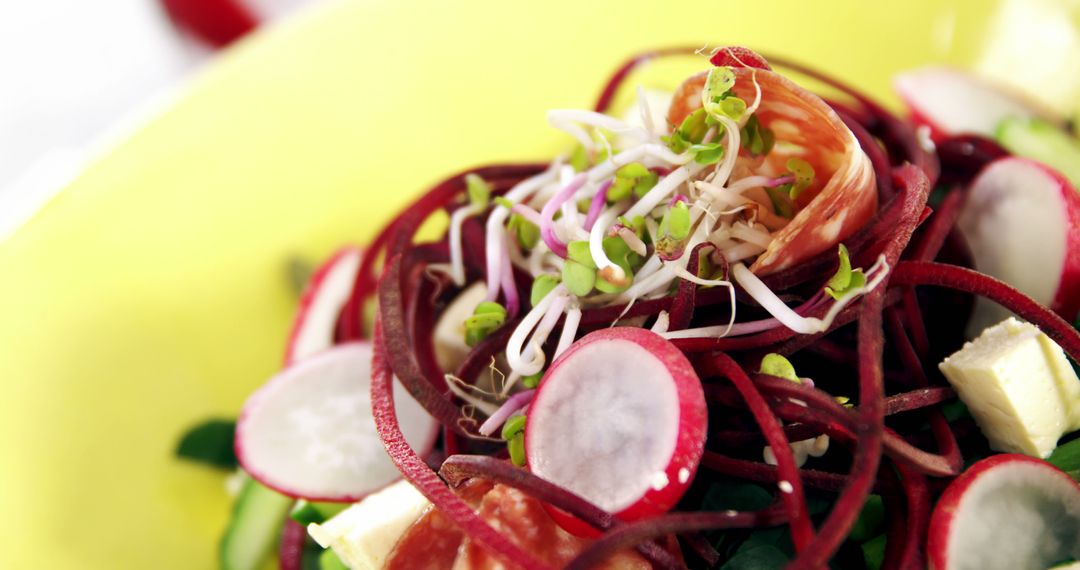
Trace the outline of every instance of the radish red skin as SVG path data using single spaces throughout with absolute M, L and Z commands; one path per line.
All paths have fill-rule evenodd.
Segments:
M 363 253 L 359 247 L 353 246 L 347 246 L 338 250 L 313 273 L 301 297 L 298 308 L 288 338 L 284 364 L 288 366 L 296 360 L 297 340 L 306 327 L 314 325 L 319 327 L 322 323 L 311 323 L 309 317 L 311 308 L 316 298 L 323 294 L 323 287 L 329 275 L 339 263 L 345 261 L 348 256 L 356 255 L 362 261 Z M 348 300 L 351 290 L 346 290 L 340 301 L 340 305 L 344 306 Z M 331 340 L 337 321 L 329 323 L 328 328 Z M 329 348 L 329 344 L 324 348 Z
M 956 517 L 961 500 L 968 488 L 985 472 L 1012 463 L 1024 463 L 1044 468 L 1048 477 L 1058 477 L 1063 483 L 1075 487 L 1080 494 L 1080 485 L 1067 474 L 1043 460 L 1020 454 L 998 454 L 977 462 L 954 480 L 940 496 L 930 521 L 927 544 L 929 567 L 933 570 L 947 570 L 949 533 Z
M 1034 161 L 1029 161 L 1043 170 L 1056 181 L 1060 189 L 1064 214 L 1068 228 L 1066 236 L 1065 257 L 1057 291 L 1050 308 L 1067 320 L 1074 320 L 1080 310 L 1080 252 L 1080 202 L 1080 194 L 1063 175 L 1047 166 Z
M 650 487 L 635 503 L 613 514 L 622 521 L 635 521 L 659 515 L 671 509 L 683 495 L 690 484 L 702 457 L 707 430 L 707 409 L 700 380 L 686 356 L 670 342 L 651 331 L 634 327 L 614 327 L 591 333 L 574 343 L 546 372 L 530 409 L 534 411 L 543 407 L 545 387 L 559 368 L 572 362 L 575 354 L 592 343 L 613 340 L 630 341 L 659 360 L 669 372 L 674 382 L 679 409 L 677 438 L 671 459 L 664 471 L 669 483 L 659 489 Z M 571 516 L 552 508 L 550 513 L 567 531 L 580 535 L 597 535 L 595 530 Z M 529 414 L 526 426 L 525 437 L 527 460 L 529 455 L 530 434 L 538 425 Z

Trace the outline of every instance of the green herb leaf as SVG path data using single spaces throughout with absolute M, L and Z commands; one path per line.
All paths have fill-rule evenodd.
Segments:
M 486 208 L 490 200 L 491 190 L 491 186 L 479 176 L 473 173 L 470 173 L 465 176 L 466 187 L 466 191 L 469 201 L 474 207 L 481 208 Z
M 739 483 L 722 482 L 711 484 L 703 500 L 702 510 L 711 511 L 731 510 L 742 511 L 758 510 L 771 505 L 774 499 L 770 493 L 759 485 L 748 483 Z
M 522 414 L 518 414 L 510 417 L 504 424 L 502 430 L 501 435 L 503 439 L 509 441 L 519 434 L 524 432 L 526 421 L 526 416 Z
M 734 556 L 721 566 L 721 570 L 779 570 L 785 567 L 789 561 L 787 555 L 779 549 L 770 545 L 747 542 L 742 545 Z
M 513 212 L 509 218 L 507 225 L 507 229 L 512 233 L 520 246 L 528 250 L 535 248 L 539 241 L 540 237 L 540 230 L 538 226 L 529 221 L 519 214 Z
M 497 302 L 485 301 L 478 304 L 474 310 L 474 315 L 493 314 L 497 315 L 501 318 L 505 319 L 507 313 L 505 308 Z
M 768 353 L 762 360 L 759 371 L 760 373 L 783 378 L 790 380 L 796 383 L 802 383 L 790 361 L 780 354 L 774 353 Z
M 870 495 L 863 507 L 857 520 L 853 526 L 848 536 L 848 539 L 859 542 L 863 542 L 868 540 L 880 533 L 884 520 L 884 509 L 882 497 L 878 495 Z
M 772 149 L 775 143 L 775 135 L 772 130 L 762 125 L 756 114 L 750 116 L 745 125 L 740 129 L 741 139 L 741 146 L 755 156 L 760 156 L 767 155 Z
M 669 147 L 673 152 L 682 153 L 691 145 L 701 143 L 710 126 L 706 122 L 707 113 L 704 108 L 696 110 L 688 115 L 680 125 L 678 129 L 669 136 L 666 141 Z
M 1047 459 L 1047 461 L 1067 473 L 1076 480 L 1080 481 L 1080 439 L 1075 439 L 1059 446 L 1058 445 Z
M 885 554 L 886 536 L 881 534 L 868 541 L 864 542 L 861 546 L 863 553 L 866 566 L 868 570 L 879 570 L 882 566 Z
M 524 466 L 526 462 L 524 443 L 524 433 L 519 433 L 508 441 L 508 449 L 511 461 L 516 466 Z
M 512 210 L 514 203 L 502 196 L 495 196 L 492 200 L 496 205 L 504 207 L 508 210 Z
M 180 458 L 206 464 L 215 467 L 226 469 L 234 469 L 239 465 L 234 450 L 235 428 L 235 420 L 211 419 L 197 425 L 184 434 L 180 441 L 176 450 L 176 455 Z
M 349 506 L 347 503 L 313 502 L 301 499 L 297 501 L 289 515 L 293 520 L 305 526 L 312 523 L 321 524 L 331 518 Z
M 727 66 L 720 66 L 710 69 L 708 74 L 701 95 L 703 107 L 721 99 L 728 95 L 736 82 L 736 77 L 731 67 Z
M 592 290 L 596 281 L 596 271 L 595 267 L 588 267 L 572 259 L 567 259 L 564 264 L 562 271 L 562 281 L 569 291 L 575 295 L 581 297 L 588 295 Z
M 791 184 L 786 184 L 772 188 L 764 188 L 773 206 L 774 213 L 782 217 L 790 219 L 794 217 L 794 206 L 790 198 L 790 194 Z
M 530 295 L 530 302 L 533 307 L 537 306 L 560 282 L 559 278 L 549 274 L 543 274 L 536 277 L 533 282 Z

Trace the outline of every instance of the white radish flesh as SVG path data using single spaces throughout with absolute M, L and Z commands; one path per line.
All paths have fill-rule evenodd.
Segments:
M 684 355 L 669 342 L 654 333 L 640 328 L 616 327 L 591 333 L 574 344 L 548 370 L 528 411 L 525 441 L 528 465 L 535 474 L 564 487 L 627 521 L 657 515 L 671 508 L 685 492 L 696 470 L 702 453 L 706 431 L 707 413 L 700 381 Z
M 354 247 L 345 247 L 335 254 L 313 274 L 303 295 L 293 325 L 286 351 L 285 364 L 292 363 L 329 348 L 333 344 L 335 328 L 340 312 L 350 296 L 362 257 L 361 249 Z
M 285 494 L 311 500 L 354 501 L 393 482 L 400 476 L 376 432 L 370 404 L 370 387 L 372 348 L 368 342 L 353 342 L 339 345 L 284 369 L 251 396 L 245 404 L 237 424 L 236 449 L 241 466 L 260 482 Z M 396 382 L 394 401 L 406 440 L 422 455 L 427 454 L 435 443 L 437 422 Z
M 997 160 L 986 167 L 973 183 L 958 222 L 959 227 L 971 249 L 976 269 L 1004 281 L 1071 320 L 1080 308 L 1080 241 L 1080 196 L 1062 176 L 1041 164 L 1027 159 L 1011 157 Z M 976 332 L 1005 318 L 1008 314 L 995 304 L 980 299 L 971 329 Z
M 1080 559 L 1080 485 L 1063 472 L 1041 460 L 1018 454 L 1004 454 L 990 457 L 975 464 L 954 481 L 942 495 L 931 518 L 927 548 L 931 568 L 935 570 L 1013 570 L 1022 568 L 1043 569 L 1067 559 Z

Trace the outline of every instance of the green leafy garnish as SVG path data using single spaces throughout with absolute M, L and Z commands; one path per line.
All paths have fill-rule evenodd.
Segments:
M 788 185 L 783 185 L 775 188 L 765 188 L 767 194 L 773 206 L 774 213 L 782 217 L 790 219 L 794 217 L 794 205 L 791 201 Z
M 507 225 L 507 229 L 512 233 L 520 246 L 526 249 L 534 249 L 540 240 L 540 230 L 538 226 L 516 213 L 512 213 L 509 218 Z
M 579 262 L 572 258 L 568 258 L 565 262 L 562 271 L 562 282 L 570 292 L 577 296 L 582 297 L 588 295 L 592 290 L 596 281 L 596 269 L 590 258 L 588 265 Z
M 650 171 L 644 176 L 639 178 L 633 189 L 634 196 L 639 199 L 649 192 L 657 183 L 659 179 L 659 175 L 656 172 Z
M 774 353 L 768 353 L 762 360 L 759 370 L 760 373 L 787 379 L 797 383 L 802 383 L 790 361 L 780 354 Z
M 867 570 L 880 570 L 884 560 L 886 540 L 886 534 L 881 534 L 865 542 L 861 545 Z
M 746 102 L 732 93 L 736 80 L 734 73 L 730 67 L 722 66 L 710 69 L 701 95 L 703 108 L 714 122 L 720 118 L 726 118 L 736 121 L 740 120 L 747 108 Z
M 568 162 L 573 169 L 577 172 L 581 172 L 585 170 L 589 167 L 589 161 L 588 154 L 584 146 L 579 144 L 574 149 L 571 154 Z
M 486 208 L 490 200 L 491 190 L 491 186 L 479 176 L 473 173 L 470 173 L 465 176 L 466 187 L 466 191 L 470 204 L 477 208 Z
M 701 143 L 691 145 L 688 150 L 693 154 L 695 163 L 705 165 L 710 165 L 719 162 L 724 156 L 725 149 L 719 141 L 712 143 Z
M 1058 446 L 1046 460 L 1068 474 L 1073 478 L 1080 481 L 1080 439 L 1076 439 Z
M 181 458 L 225 469 L 235 469 L 238 463 L 234 450 L 235 424 L 234 420 L 212 419 L 196 425 L 183 435 L 176 450 L 176 455 Z
M 879 533 L 884 521 L 884 510 L 883 501 L 881 496 L 872 494 L 868 498 L 862 509 L 858 518 L 852 528 L 848 536 L 849 539 L 859 542 L 863 542 L 875 536 Z
M 526 422 L 526 416 L 522 414 L 516 414 L 507 419 L 503 426 L 501 433 L 502 438 L 508 441 L 512 439 L 518 434 L 523 433 Z
M 681 240 L 686 239 L 689 235 L 691 227 L 691 223 L 689 209 L 686 203 L 680 200 L 670 207 L 663 217 L 659 226 L 659 233 L 663 235 L 668 235 L 676 240 Z
M 584 240 L 572 241 L 567 246 L 568 258 L 569 259 L 593 269 L 597 268 L 592 258 L 589 246 L 589 242 Z
M 706 119 L 708 115 L 704 108 L 696 110 L 688 115 L 674 132 L 670 136 L 662 137 L 662 139 L 669 147 L 673 152 L 681 153 L 687 150 L 691 145 L 701 143 L 709 128 Z
M 501 305 L 495 302 L 486 301 L 479 304 L 475 309 L 473 315 L 465 320 L 465 340 L 467 345 L 471 347 L 475 346 L 505 322 L 507 314 L 506 309 Z
M 736 552 L 721 568 L 721 570 L 780 570 L 788 564 L 789 558 L 785 553 L 775 546 L 760 543 L 746 542 Z
M 758 510 L 769 506 L 774 500 L 771 494 L 761 486 L 750 483 L 731 483 L 725 482 L 712 484 L 706 493 L 702 505 L 702 509 L 708 511 L 734 510 L 739 511 L 749 511 Z
M 761 124 L 756 114 L 750 116 L 746 123 L 740 130 L 740 134 L 741 146 L 755 156 L 760 156 L 767 155 L 772 149 L 775 143 L 775 135 L 773 131 Z
M 844 244 L 840 244 L 838 248 L 839 262 L 839 266 L 837 271 L 830 279 L 826 285 L 825 292 L 838 301 L 851 291 L 865 286 L 866 282 L 866 277 L 861 268 L 852 269 L 848 251 Z
M 790 186 L 788 191 L 791 199 L 795 201 L 801 192 L 810 186 L 814 179 L 815 173 L 813 167 L 805 160 L 798 158 L 790 158 L 786 163 L 789 172 L 794 176 L 795 180 Z
M 608 279 L 604 271 L 598 272 L 595 288 L 602 293 L 619 293 L 626 290 L 632 282 L 634 272 L 643 264 L 643 258 L 632 251 L 623 239 L 617 236 L 608 236 L 603 239 L 602 246 L 606 256 L 623 271 L 624 277 L 621 281 L 617 282 Z
M 543 274 L 536 277 L 533 282 L 530 295 L 530 303 L 534 307 L 540 303 L 560 282 L 559 278 L 549 274 Z
M 634 162 L 621 167 L 616 171 L 614 179 L 608 190 L 606 198 L 609 203 L 614 203 L 630 197 L 631 193 L 635 191 L 640 182 L 651 177 L 654 179 L 653 186 L 655 183 L 656 174 L 651 172 L 642 163 Z

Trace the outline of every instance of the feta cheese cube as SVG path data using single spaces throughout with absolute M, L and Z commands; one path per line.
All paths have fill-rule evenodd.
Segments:
M 1011 317 L 988 329 L 938 365 L 940 369 L 966 405 L 994 450 L 1019 453 L 1045 458 L 1053 451 L 1061 435 L 1080 428 L 1080 382 L 1060 347 L 1034 326 Z
M 431 504 L 416 488 L 406 481 L 401 480 L 351 506 L 322 524 L 311 524 L 308 528 L 309 533 L 315 541 L 325 548 L 333 548 L 343 563 L 353 570 L 378 570 L 383 568 L 387 558 L 400 537 L 423 513 Z

